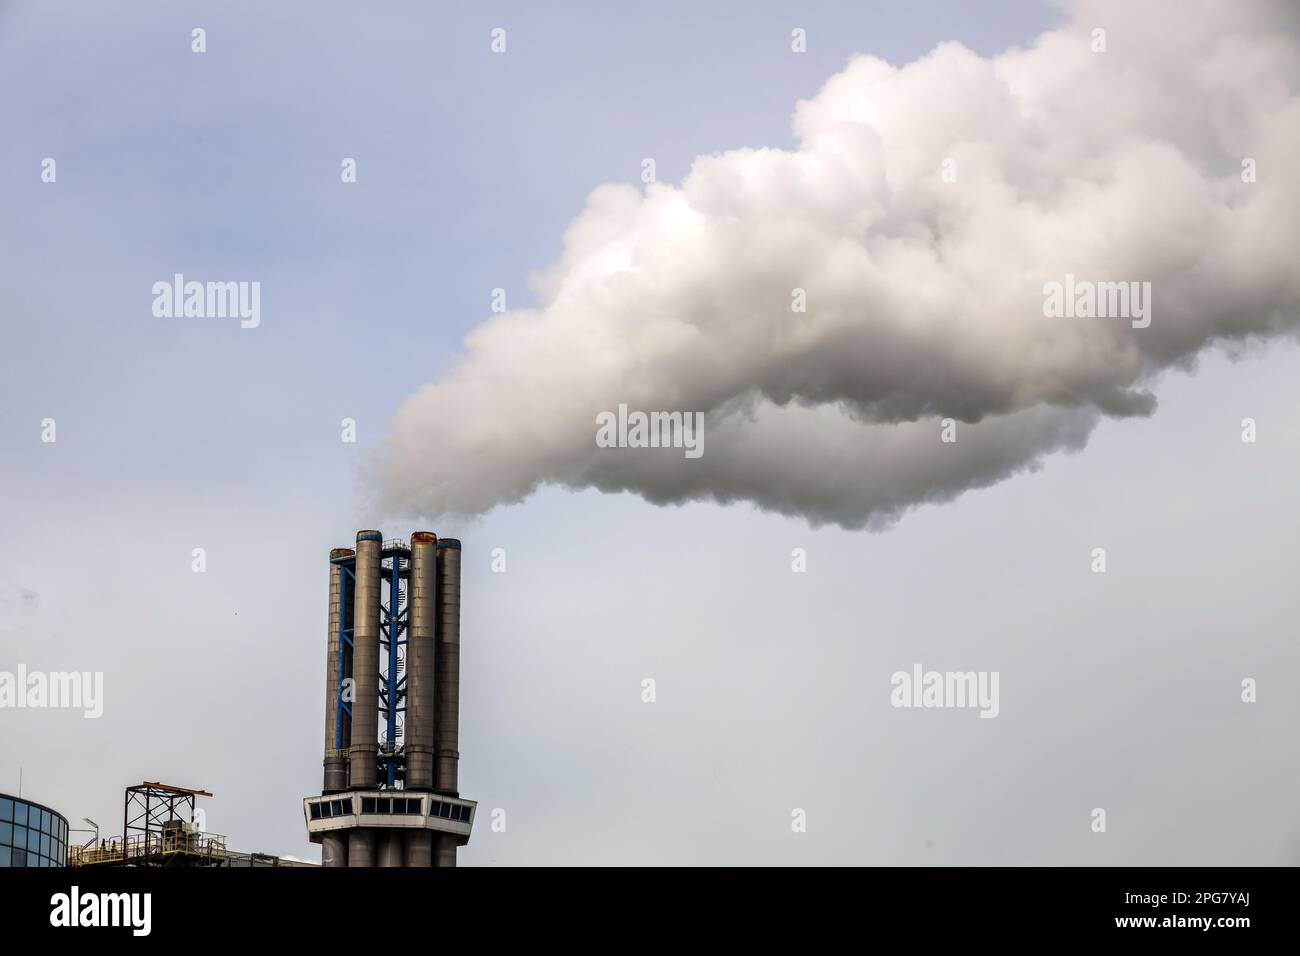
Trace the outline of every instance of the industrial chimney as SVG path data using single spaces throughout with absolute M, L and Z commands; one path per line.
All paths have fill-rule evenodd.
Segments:
M 321 845 L 324 866 L 456 866 L 456 848 L 468 842 L 476 804 L 460 797 L 458 787 L 459 650 L 461 542 L 424 531 L 415 532 L 409 541 L 385 540 L 380 531 L 359 531 L 355 549 L 337 548 L 330 551 L 323 777 L 322 794 L 303 800 L 309 839 Z

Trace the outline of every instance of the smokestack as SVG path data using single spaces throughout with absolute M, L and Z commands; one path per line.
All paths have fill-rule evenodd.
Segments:
M 343 640 L 343 630 L 352 627 L 350 576 L 344 566 L 354 555 L 353 549 L 337 548 L 330 551 L 329 584 L 329 603 L 325 683 L 324 766 L 322 792 L 328 794 L 346 789 L 348 780 L 347 759 L 344 755 L 350 740 L 350 720 L 345 711 L 341 713 L 339 688 L 342 678 L 351 677 L 351 656 Z M 326 834 L 322 841 L 322 866 L 346 866 L 346 837 L 341 834 Z
M 411 535 L 410 604 L 406 657 L 407 695 L 405 731 L 406 789 L 421 791 L 433 789 L 434 779 L 435 670 L 436 650 L 435 646 L 437 537 L 434 533 L 422 531 Z M 407 834 L 407 866 L 432 866 L 432 833 L 421 831 Z
M 350 768 L 349 787 L 354 790 L 375 788 L 377 784 L 379 646 L 382 533 L 373 529 L 357 533 L 354 606 L 353 657 L 354 694 L 349 752 Z M 362 829 L 352 831 L 349 836 L 348 866 L 373 866 L 375 849 L 372 831 Z
M 355 550 L 338 548 L 331 550 L 326 666 L 324 783 L 320 794 L 304 798 L 303 809 L 310 840 L 322 844 L 322 864 L 333 867 L 455 867 L 458 847 L 469 840 L 476 804 L 459 795 L 458 770 L 460 578 L 461 542 L 426 531 L 413 532 L 408 543 L 395 539 L 385 545 L 381 531 L 359 531 Z M 381 709 L 389 716 L 382 748 L 379 741 Z M 345 679 L 350 677 L 353 694 L 340 696 Z M 381 670 L 381 651 L 387 649 L 389 666 Z M 384 561 L 394 561 L 385 575 Z
M 342 630 L 350 626 L 351 610 L 351 592 L 349 577 L 343 565 L 344 560 L 354 555 L 353 549 L 337 548 L 330 552 L 329 587 L 329 604 L 325 685 L 324 765 L 323 792 L 327 793 L 347 789 L 347 762 L 342 753 L 350 743 L 350 720 L 346 713 L 342 714 L 343 722 L 341 739 L 339 733 L 340 702 L 339 695 L 340 674 L 345 678 L 351 676 L 351 657 L 342 641 Z
M 448 796 L 458 796 L 458 722 L 459 700 L 460 584 L 461 543 L 458 539 L 446 538 L 437 542 L 437 573 L 438 621 L 436 640 L 437 715 L 434 790 Z M 437 855 L 436 865 L 440 867 L 455 867 L 457 840 L 450 834 L 439 834 L 436 839 Z
M 416 532 L 411 536 L 410 613 L 406 650 L 407 702 L 405 730 L 406 784 L 410 790 L 432 790 L 434 783 L 433 763 L 435 712 L 435 616 L 437 612 L 436 586 L 437 536 L 429 532 Z
M 420 830 L 407 833 L 406 852 L 406 867 L 427 868 L 433 866 L 432 851 L 434 835 L 428 831 Z
M 378 831 L 379 844 L 378 863 L 379 867 L 398 868 L 403 867 L 404 857 L 404 847 L 403 832 L 395 829 Z
M 346 836 L 342 834 L 325 834 L 322 839 L 322 867 L 346 867 L 348 863 L 348 842 Z
M 347 864 L 348 868 L 363 867 L 373 867 L 375 854 L 374 839 L 375 831 L 370 829 L 353 829 L 348 832 L 348 851 Z
M 353 666 L 354 688 L 350 742 L 350 788 L 355 789 L 370 789 L 376 786 L 378 739 L 378 699 L 376 695 L 379 676 L 380 578 L 382 535 L 379 531 L 367 530 L 357 534 L 354 611 L 354 643 Z

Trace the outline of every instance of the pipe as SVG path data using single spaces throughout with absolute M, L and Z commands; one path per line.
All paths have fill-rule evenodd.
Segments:
M 350 744 L 350 776 L 349 785 L 351 789 L 374 789 L 377 785 L 380 596 L 380 575 L 382 536 L 380 531 L 368 530 L 357 533 L 355 578 L 353 675 L 354 679 Z M 349 860 L 352 856 L 352 847 L 350 843 Z
M 432 856 L 433 834 L 427 830 L 412 830 L 406 834 L 406 866 L 426 868 L 432 866 Z
M 340 662 L 344 665 L 343 676 L 350 676 L 350 660 L 345 647 L 341 642 L 341 630 L 349 625 L 350 613 L 345 613 L 343 597 L 348 583 L 341 560 L 355 555 L 352 549 L 336 548 L 330 551 L 329 586 L 329 602 L 325 683 L 325 701 L 323 794 L 347 789 L 347 760 L 340 751 L 349 743 L 347 715 L 343 713 L 344 731 L 342 742 L 338 740 Z
M 328 833 L 323 835 L 322 844 L 322 867 L 347 867 L 348 845 L 346 834 L 340 833 Z
M 434 787 L 438 792 L 453 796 L 458 796 L 458 726 L 460 623 L 460 579 L 461 545 L 459 540 L 445 538 L 437 542 L 437 567 L 438 623 L 436 639 L 436 738 L 437 742 Z
M 375 866 L 374 829 L 353 829 L 348 832 L 348 849 L 347 864 L 348 868 L 365 867 L 371 867 Z
M 402 831 L 396 829 L 378 830 L 379 845 L 378 866 L 390 868 L 399 868 L 403 866 L 404 852 L 404 835 Z
M 436 651 L 435 647 L 437 536 L 421 530 L 412 534 L 410 541 L 411 559 L 409 583 L 409 627 L 407 632 L 406 659 L 407 687 L 404 749 L 406 756 L 406 788 L 419 791 L 432 789 L 434 781 L 435 670 Z
M 458 797 L 458 744 L 461 544 L 458 539 L 445 538 L 437 542 L 437 582 L 438 610 L 436 644 L 436 743 L 434 785 L 436 792 Z M 453 868 L 456 864 L 456 836 L 438 833 L 436 843 L 436 866 Z
M 434 865 L 441 868 L 457 867 L 456 853 L 457 847 L 457 838 L 450 834 L 437 834 L 437 858 Z

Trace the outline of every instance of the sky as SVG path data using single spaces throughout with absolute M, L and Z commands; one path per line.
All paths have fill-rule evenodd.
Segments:
M 496 476 L 498 411 L 421 388 L 453 379 L 504 288 L 512 309 L 545 311 L 548 275 L 597 186 L 644 190 L 643 159 L 654 158 L 658 183 L 683 190 L 697 157 L 802 148 L 791 118 L 859 53 L 902 69 L 949 40 L 989 59 L 1070 21 L 1069 9 L 1037 3 L 781 4 L 507 5 L 127 3 L 114 8 L 7 1 L 0 11 L 0 269 L 0 669 L 103 672 L 104 713 L 0 708 L 0 791 L 23 795 L 118 834 L 123 788 L 147 779 L 210 790 L 206 824 L 241 849 L 319 858 L 306 837 L 300 799 L 320 790 L 328 553 L 370 526 L 401 538 L 425 527 L 464 542 L 460 787 L 480 813 L 461 865 L 592 864 L 1276 864 L 1300 862 L 1294 568 L 1300 550 L 1293 477 L 1300 468 L 1294 264 L 1270 302 L 1284 329 L 1144 367 L 1139 385 L 1159 396 L 1154 414 L 1092 415 L 1086 446 L 1053 447 L 1000 481 L 906 508 L 879 527 L 855 528 L 807 508 L 765 509 L 766 496 L 657 498 L 642 481 L 546 481 L 519 499 L 433 523 L 423 494 L 435 474 Z M 151 288 L 174 276 L 261 283 L 261 322 L 155 316 Z M 925 670 L 999 673 L 999 714 L 892 706 L 892 674 Z M 420 394 L 419 435 L 470 437 L 443 460 L 387 455 Z M 557 389 L 581 380 L 597 359 L 576 349 L 548 369 Z M 557 433 L 544 403 L 508 429 L 524 441 Z M 1258 78 L 1261 101 L 1297 101 L 1295 74 Z M 773 449 L 784 482 L 826 467 Z M 833 473 L 844 488 L 872 486 L 867 467 Z M 1175 4 L 1152 5 L 1177 36 Z M 357 183 L 341 182 L 343 159 L 357 160 Z M 193 28 L 206 30 L 206 53 L 191 51 Z M 791 51 L 793 29 L 806 30 L 807 52 Z M 1294 45 L 1294 22 L 1279 21 L 1278 38 Z M 57 181 L 42 182 L 43 159 L 56 160 Z M 341 441 L 343 419 L 355 420 L 357 442 Z M 496 27 L 506 29 L 506 52 L 491 52 Z

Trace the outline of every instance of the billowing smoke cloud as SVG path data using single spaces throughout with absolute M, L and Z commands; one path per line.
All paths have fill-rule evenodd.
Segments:
M 653 502 L 746 501 L 816 523 L 880 528 L 917 503 L 945 500 L 1033 467 L 1052 451 L 1080 449 L 1101 417 L 1151 414 L 1153 381 L 1164 368 L 1189 366 L 1205 347 L 1294 332 L 1300 312 L 1300 51 L 1297 8 L 1291 3 L 1121 3 L 1075 4 L 1071 24 L 990 60 L 950 42 L 904 68 L 859 56 L 794 112 L 797 150 L 745 149 L 699 158 L 681 185 L 601 186 L 567 231 L 562 259 L 534 281 L 540 307 L 490 318 L 467 338 L 467 355 L 446 378 L 422 388 L 397 413 L 377 477 L 390 507 L 433 517 L 472 514 L 524 498 L 542 484 L 632 491 Z M 600 448 L 594 440 L 598 413 L 629 409 L 705 412 L 703 455 L 691 460 L 678 449 Z M 1045 282 L 1150 282 L 1149 320 L 1045 317 Z M 956 420 L 955 442 L 941 442 L 944 419 Z

